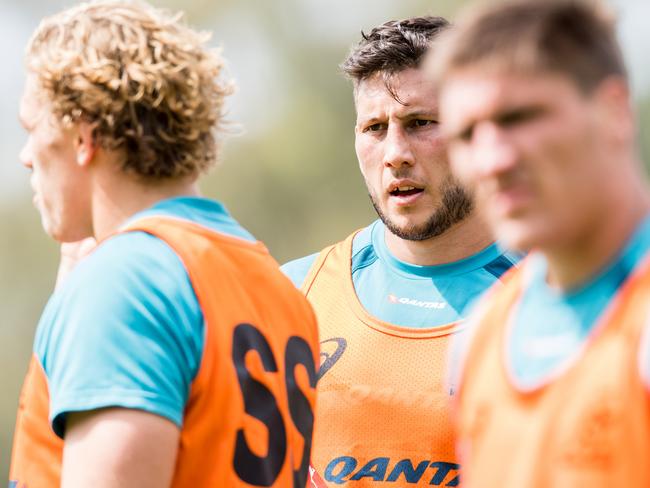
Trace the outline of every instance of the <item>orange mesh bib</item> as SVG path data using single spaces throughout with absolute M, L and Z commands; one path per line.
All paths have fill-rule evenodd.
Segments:
M 507 326 L 522 293 L 525 268 L 512 273 L 505 287 L 493 291 L 489 308 L 481 320 L 468 354 L 459 395 L 459 424 L 464 467 L 463 485 L 474 488 L 579 488 L 650 487 L 650 405 L 648 393 L 640 377 L 637 361 L 641 330 L 647 320 L 650 303 L 650 270 L 645 266 L 623 285 L 584 349 L 567 371 L 544 386 L 530 392 L 518 391 L 508 379 L 505 360 Z
M 312 463 L 329 487 L 348 482 L 345 486 L 366 487 L 391 486 L 458 486 L 458 469 L 454 453 L 454 436 L 449 416 L 449 393 L 444 386 L 444 371 L 450 335 L 459 328 L 456 324 L 428 329 L 403 328 L 379 321 L 368 314 L 357 299 L 351 275 L 351 254 L 353 235 L 346 240 L 324 250 L 314 263 L 302 287 L 313 306 L 319 321 L 321 345 L 321 362 L 318 385 L 318 405 Z
M 19 481 L 15 488 L 42 487 L 56 487 L 60 485 L 63 442 L 52 430 L 48 419 L 49 405 L 49 394 L 46 376 L 36 356 L 32 356 L 20 396 L 15 430 L 9 479 Z
M 123 231 L 143 231 L 158 236 L 176 252 L 185 266 L 202 310 L 206 326 L 202 362 L 192 385 L 186 409 L 172 486 L 176 488 L 269 486 L 274 487 L 304 487 L 307 479 L 313 421 L 318 343 L 315 319 L 309 304 L 279 270 L 276 263 L 261 243 L 251 243 L 219 233 L 187 221 L 162 217 L 142 219 Z M 11 473 L 11 479 L 32 488 L 59 486 L 62 443 L 52 432 L 47 419 L 47 383 L 42 370 L 37 364 L 31 367 L 22 394 L 15 437 Z

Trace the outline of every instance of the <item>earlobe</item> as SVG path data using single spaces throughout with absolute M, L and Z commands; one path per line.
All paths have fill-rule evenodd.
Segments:
M 94 126 L 86 123 L 81 123 L 78 128 L 77 151 L 77 164 L 80 166 L 86 166 L 90 164 L 94 157 L 97 149 L 97 145 L 95 139 Z
M 81 166 L 85 165 L 85 162 L 87 158 L 86 151 L 83 143 L 83 139 L 80 135 L 77 139 L 77 164 Z
M 79 148 L 77 152 L 77 164 L 80 166 L 86 166 L 91 158 L 88 157 L 88 153 L 83 146 L 79 146 Z

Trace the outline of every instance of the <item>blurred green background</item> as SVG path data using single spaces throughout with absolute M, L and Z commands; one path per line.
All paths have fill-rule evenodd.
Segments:
M 312 253 L 374 219 L 358 169 L 353 146 L 354 112 L 350 85 L 339 73 L 338 66 L 363 29 L 367 30 L 386 20 L 425 14 L 443 15 L 452 18 L 464 1 L 380 0 L 365 2 L 350 0 L 224 0 L 218 3 L 206 0 L 165 0 L 153 4 L 187 11 L 190 24 L 214 32 L 213 44 L 223 46 L 230 73 L 240 87 L 229 103 L 229 120 L 240 125 L 239 134 L 225 140 L 220 165 L 202 184 L 204 194 L 224 201 L 236 218 L 266 244 L 280 262 Z M 3 68 L 0 80 L 0 162 L 0 385 L 0 480 L 7 477 L 18 392 L 28 363 L 35 326 L 53 285 L 57 261 L 57 246 L 43 234 L 36 210 L 32 206 L 27 172 L 19 165 L 18 154 L 25 137 L 17 121 L 17 109 L 23 81 L 23 48 L 39 19 L 72 3 L 55 0 L 0 0 L 0 64 Z M 650 4 L 645 0 L 621 0 L 613 3 L 621 18 L 620 35 L 630 65 L 641 127 L 641 146 L 646 161 L 650 161 L 650 139 L 645 128 L 650 127 L 649 67 L 643 58 L 650 43 L 650 32 L 643 23 L 650 15 Z

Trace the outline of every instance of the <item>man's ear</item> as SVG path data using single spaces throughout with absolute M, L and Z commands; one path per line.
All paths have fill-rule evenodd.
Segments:
M 95 125 L 84 122 L 80 122 L 77 127 L 77 132 L 76 136 L 77 138 L 75 147 L 77 164 L 84 167 L 89 165 L 95 156 L 98 146 L 95 134 Z
M 628 143 L 635 137 L 635 126 L 634 115 L 630 101 L 631 95 L 626 81 L 620 77 L 610 77 L 602 82 L 596 90 L 596 96 L 599 101 L 599 106 L 601 118 L 601 122 L 607 125 L 607 134 L 618 142 Z

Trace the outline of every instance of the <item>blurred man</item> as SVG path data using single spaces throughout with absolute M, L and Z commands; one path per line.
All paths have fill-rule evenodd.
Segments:
M 450 37 L 439 76 L 443 132 L 449 142 L 451 163 L 456 175 L 474 190 L 480 208 L 503 244 L 519 250 L 535 249 L 521 267 L 507 276 L 506 286 L 493 290 L 477 315 L 476 326 L 462 351 L 459 397 L 460 449 L 464 483 L 470 487 L 498 488 L 650 486 L 650 334 L 648 324 L 650 301 L 650 200 L 635 143 L 635 129 L 625 68 L 610 17 L 595 1 L 531 0 L 502 3 L 474 12 Z
M 454 437 L 448 416 L 449 391 L 443 387 L 443 369 L 449 337 L 460 329 L 470 303 L 513 264 L 493 243 L 489 233 L 474 211 L 472 200 L 450 175 L 438 125 L 438 108 L 434 88 L 419 65 L 432 41 L 435 56 L 435 39 L 449 24 L 442 18 L 426 17 L 386 23 L 364 35 L 342 66 L 353 83 L 357 118 L 355 132 L 357 157 L 373 205 L 381 219 L 321 252 L 285 265 L 284 270 L 306 294 L 316 311 L 319 322 L 322 354 L 318 386 L 319 393 L 313 463 L 325 483 L 353 486 L 457 486 L 459 475 L 454 453 Z
M 304 486 L 307 479 L 313 421 L 318 343 L 314 316 L 306 300 L 281 273 L 263 245 L 241 228 L 218 202 L 199 197 L 195 180 L 215 161 L 216 142 L 214 132 L 222 123 L 222 106 L 230 86 L 221 79 L 222 58 L 204 46 L 207 37 L 187 28 L 174 16 L 141 3 L 106 1 L 80 5 L 42 21 L 27 49 L 28 76 L 19 116 L 29 136 L 20 158 L 32 173 L 31 182 L 46 233 L 61 243 L 93 236 L 100 245 L 77 265 L 49 301 L 37 329 L 33 357 L 21 397 L 11 466 L 11 487 L 149 487 Z

